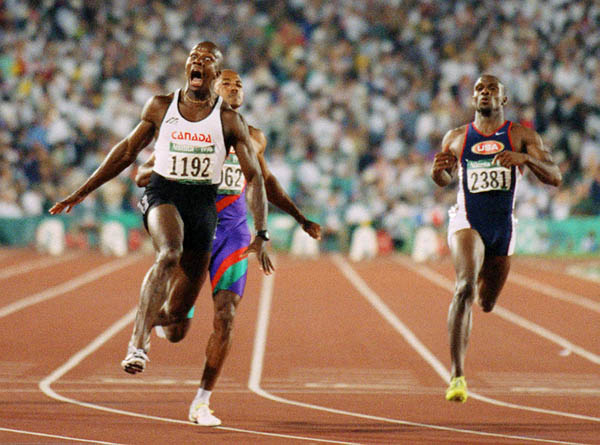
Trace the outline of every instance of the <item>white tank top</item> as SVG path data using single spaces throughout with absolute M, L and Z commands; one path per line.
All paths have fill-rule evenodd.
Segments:
M 207 117 L 197 122 L 188 121 L 181 115 L 178 109 L 178 100 L 181 89 L 175 91 L 173 99 L 163 119 L 157 140 L 154 147 L 155 157 L 154 171 L 166 178 L 180 182 L 196 184 L 216 184 L 220 182 L 221 172 L 227 151 L 224 140 L 221 118 L 221 110 L 222 98 L 219 97 L 213 109 Z

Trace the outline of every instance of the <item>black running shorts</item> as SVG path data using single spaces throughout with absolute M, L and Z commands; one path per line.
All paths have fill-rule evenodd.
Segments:
M 162 204 L 171 204 L 176 207 L 184 223 L 184 237 L 183 246 L 186 250 L 190 249 L 202 252 L 211 251 L 217 220 L 217 214 L 215 202 L 218 184 L 206 185 L 198 185 L 176 182 L 165 178 L 153 172 L 149 183 L 138 205 L 143 214 L 144 224 L 147 230 L 147 216 L 150 209 L 155 206 Z

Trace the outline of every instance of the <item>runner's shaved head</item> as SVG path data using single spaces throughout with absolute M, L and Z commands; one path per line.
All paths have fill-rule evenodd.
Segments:
M 490 74 L 484 73 L 479 77 L 475 83 L 475 85 L 480 82 L 494 82 L 498 84 L 502 95 L 506 94 L 506 90 L 505 86 L 500 80 L 497 76 Z
M 215 56 L 217 63 L 217 69 L 221 67 L 223 60 L 223 55 L 217 46 L 213 42 L 209 41 L 204 41 L 195 45 L 193 49 L 199 49 L 201 48 L 210 52 Z

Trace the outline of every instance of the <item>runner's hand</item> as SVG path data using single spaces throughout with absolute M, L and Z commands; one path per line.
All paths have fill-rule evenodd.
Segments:
M 309 220 L 305 220 L 302 225 L 303 230 L 307 233 L 313 238 L 319 240 L 321 239 L 321 227 L 319 224 Z
M 265 275 L 270 275 L 274 271 L 274 267 L 272 262 L 264 245 L 265 241 L 260 237 L 255 237 L 244 253 L 244 256 L 248 256 L 250 254 L 256 254 L 257 258 L 259 262 L 259 266 Z
M 150 179 L 152 174 L 155 161 L 155 157 L 154 152 L 150 157 L 145 163 L 138 167 L 135 178 L 135 182 L 138 187 L 146 187 L 150 181 Z
M 149 184 L 152 172 L 152 170 L 148 171 L 150 172 L 142 171 L 140 167 L 137 172 L 135 178 L 135 182 L 138 187 L 145 187 Z
M 512 166 L 522 166 L 527 162 L 529 158 L 526 153 L 522 153 L 510 151 L 505 150 L 495 156 L 492 163 L 500 165 L 506 168 L 510 168 Z
M 435 173 L 445 170 L 449 173 L 451 173 L 457 163 L 457 159 L 454 154 L 449 151 L 443 151 L 436 154 L 434 158 L 433 169 Z
M 54 204 L 52 208 L 49 209 L 49 213 L 53 215 L 61 213 L 62 211 L 66 209 L 66 213 L 69 213 L 74 206 L 81 202 L 85 199 L 86 195 L 83 196 L 76 192 L 74 192 L 65 199 Z

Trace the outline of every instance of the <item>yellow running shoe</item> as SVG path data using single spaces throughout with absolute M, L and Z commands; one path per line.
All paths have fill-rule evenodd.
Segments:
M 461 402 L 462 403 L 466 402 L 468 395 L 467 390 L 467 386 L 466 381 L 464 376 L 452 378 L 449 386 L 445 393 L 445 397 L 447 401 Z

